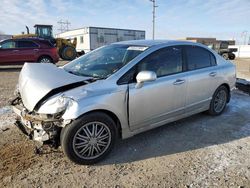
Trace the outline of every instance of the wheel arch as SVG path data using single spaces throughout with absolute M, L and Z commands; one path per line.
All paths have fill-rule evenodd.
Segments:
M 95 109 L 97 110 L 92 110 L 85 113 L 78 117 L 79 118 L 80 118 L 88 114 L 94 113 L 98 112 L 103 113 L 109 116 L 115 123 L 117 127 L 116 126 L 118 135 L 119 138 L 122 138 L 122 130 L 121 123 L 119 119 L 116 114 L 108 110 L 102 109 Z
M 54 63 L 53 59 L 50 55 L 46 54 L 44 54 L 40 55 L 37 59 L 38 63 L 39 62 L 41 58 L 46 57 L 51 59 L 52 63 Z
M 222 86 L 226 87 L 228 94 L 227 103 L 229 103 L 231 97 L 230 92 L 230 88 L 229 84 L 225 83 L 224 83 L 222 84 L 221 84 L 218 88 Z

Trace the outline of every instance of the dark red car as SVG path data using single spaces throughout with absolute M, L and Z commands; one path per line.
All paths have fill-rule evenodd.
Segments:
M 59 58 L 57 51 L 57 48 L 55 47 L 47 40 L 36 38 L 28 38 L 24 39 L 11 39 L 5 40 L 0 42 L 0 65 L 13 65 L 22 64 L 25 62 L 31 62 L 50 63 L 54 63 L 58 62 Z

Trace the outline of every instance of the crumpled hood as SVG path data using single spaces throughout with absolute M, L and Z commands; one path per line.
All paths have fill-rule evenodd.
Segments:
M 50 94 L 54 94 L 82 85 L 86 84 L 85 80 L 89 80 L 89 77 L 83 77 L 74 75 L 67 72 L 63 69 L 59 68 L 52 64 L 29 63 L 25 63 L 20 73 L 19 80 L 19 86 L 18 84 L 20 94 L 24 105 L 31 112 L 41 100 L 45 100 L 47 95 L 49 97 Z

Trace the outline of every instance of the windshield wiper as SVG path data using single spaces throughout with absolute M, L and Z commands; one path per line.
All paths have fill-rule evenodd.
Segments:
M 98 80 L 107 79 L 105 77 L 101 77 L 90 75 L 85 74 L 81 73 L 68 70 L 67 71 L 67 72 L 78 76 L 91 77 L 91 80 Z
M 79 73 L 80 76 L 89 77 L 94 77 L 92 75 L 82 74 L 84 73 Z
M 78 75 L 80 74 L 72 71 L 66 70 L 68 73 L 76 75 Z
M 78 76 L 90 77 L 94 77 L 93 76 L 84 74 L 81 73 L 68 70 L 67 71 L 67 72 Z

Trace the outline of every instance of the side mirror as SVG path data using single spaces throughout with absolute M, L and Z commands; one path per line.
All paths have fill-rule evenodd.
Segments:
M 135 87 L 137 88 L 137 89 L 142 87 L 144 82 L 146 82 L 155 81 L 157 77 L 156 73 L 152 71 L 142 71 L 138 73 L 136 77 L 137 83 Z

